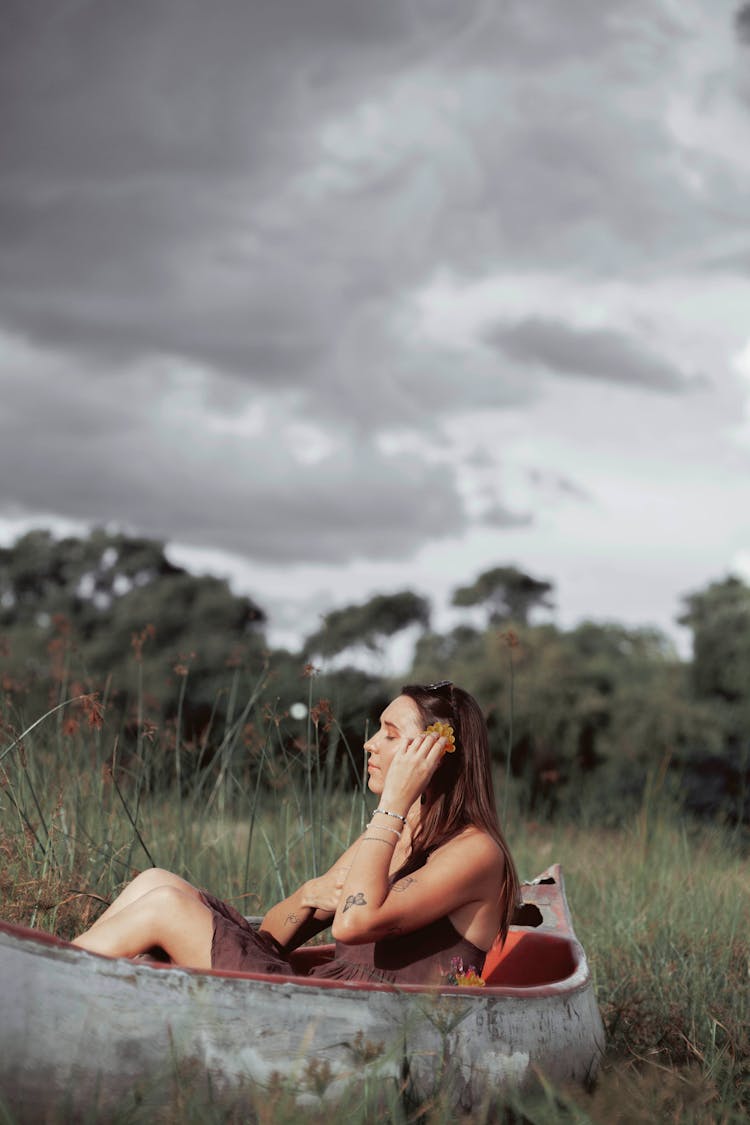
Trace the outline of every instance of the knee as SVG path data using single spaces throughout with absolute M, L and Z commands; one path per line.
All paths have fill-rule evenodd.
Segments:
M 140 898 L 136 906 L 137 916 L 132 918 L 139 939 L 136 944 L 138 953 L 153 946 L 161 947 L 173 963 L 205 968 L 211 968 L 211 952 L 213 936 L 213 919 L 210 910 L 191 895 L 174 886 L 164 885 L 155 888 Z
M 158 888 L 173 885 L 177 882 L 178 877 L 165 869 L 157 868 L 151 868 L 142 872 L 132 880 L 130 886 L 141 894 L 146 894 Z
M 191 901 L 191 897 L 176 886 L 168 884 L 161 884 L 154 887 L 143 895 L 140 901 L 143 907 L 149 909 L 155 918 L 172 918 L 178 915 Z

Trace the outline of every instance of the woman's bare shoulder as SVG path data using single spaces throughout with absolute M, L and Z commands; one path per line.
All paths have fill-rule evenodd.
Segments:
M 499 844 L 489 833 L 476 826 L 470 825 L 435 850 L 432 856 L 458 858 L 464 859 L 498 876 L 502 875 L 505 865 L 505 857 Z

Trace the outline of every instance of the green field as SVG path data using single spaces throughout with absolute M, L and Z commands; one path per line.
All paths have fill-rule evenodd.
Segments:
M 166 790 L 158 781 L 166 740 L 144 724 L 127 738 L 99 728 L 95 710 L 81 704 L 56 710 L 19 740 L 18 714 L 4 711 L 0 771 L 0 916 L 69 937 L 82 928 L 133 874 L 152 863 L 170 868 L 235 903 L 245 914 L 259 913 L 304 879 L 326 867 L 361 828 L 369 801 L 349 778 L 362 759 L 361 747 L 351 749 L 351 771 L 317 753 L 316 726 L 308 722 L 307 739 L 288 740 L 273 709 L 259 700 L 229 723 L 212 756 L 200 762 L 196 748 L 171 739 L 172 766 L 181 783 Z M 588 824 L 585 809 L 572 821 L 541 822 L 521 817 L 509 793 L 507 832 L 522 878 L 531 878 L 554 861 L 563 865 L 574 925 L 591 964 L 609 1042 L 603 1067 L 594 1090 L 540 1088 L 536 1094 L 510 1095 L 472 1115 L 471 1121 L 538 1122 L 744 1122 L 750 1113 L 750 890 L 746 840 L 732 828 L 698 826 L 676 817 L 656 784 L 651 784 L 639 812 L 615 829 Z M 218 1104 L 202 1093 L 190 1097 L 182 1087 L 161 1121 L 298 1121 L 290 1090 L 263 1091 L 251 1104 Z M 451 1121 L 446 1101 L 419 1106 L 392 1105 L 393 1121 Z M 383 1120 L 382 1110 L 365 1103 L 345 1107 L 348 1122 Z M 136 1108 L 123 1108 L 122 1121 L 145 1121 Z

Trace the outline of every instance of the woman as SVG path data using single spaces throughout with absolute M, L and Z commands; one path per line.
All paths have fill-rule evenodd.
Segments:
M 323 876 L 307 882 L 266 914 L 257 932 L 233 908 L 166 871 L 151 868 L 134 879 L 91 928 L 73 942 L 83 949 L 111 956 L 135 956 L 161 947 L 174 963 L 199 968 L 290 974 L 289 953 L 313 934 L 330 925 L 337 944 L 333 961 L 312 971 L 318 977 L 400 982 L 440 981 L 457 963 L 480 972 L 486 952 L 499 934 L 504 938 L 518 899 L 518 878 L 495 813 L 486 724 L 477 702 L 466 692 L 445 681 L 430 685 L 407 685 L 382 713 L 378 732 L 366 742 L 370 790 L 378 796 L 378 806 L 365 832 Z

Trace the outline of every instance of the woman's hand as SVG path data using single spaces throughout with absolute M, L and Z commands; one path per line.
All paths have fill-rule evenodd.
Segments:
M 339 863 L 330 868 L 324 875 L 307 881 L 302 888 L 302 905 L 331 914 L 335 913 L 341 894 L 342 889 L 350 867 Z
M 442 758 L 447 744 L 447 739 L 432 731 L 423 733 L 409 741 L 395 752 L 388 768 L 380 803 L 384 807 L 405 813 L 426 789 Z
M 318 878 L 311 879 L 269 910 L 261 923 L 261 928 L 275 937 L 287 952 L 317 933 L 329 923 L 334 914 L 341 895 L 341 891 L 359 842 L 349 848 L 325 874 Z

